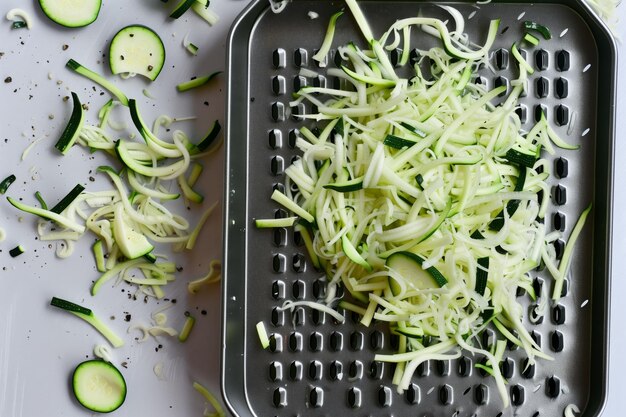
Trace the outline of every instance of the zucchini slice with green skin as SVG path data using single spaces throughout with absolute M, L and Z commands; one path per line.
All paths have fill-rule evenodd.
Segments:
M 441 272 L 433 266 L 425 269 L 421 266 L 425 260 L 412 252 L 403 251 L 397 252 L 389 256 L 386 261 L 386 266 L 400 274 L 411 285 L 418 289 L 422 289 L 437 288 L 445 286 L 448 282 Z M 393 293 L 397 295 L 399 289 L 394 280 L 390 280 L 391 289 Z
M 52 212 L 57 214 L 61 214 L 81 193 L 85 190 L 85 187 L 78 183 L 68 194 L 53 207 L 49 210 Z
M 76 93 L 71 92 L 73 103 L 73 110 L 67 125 L 56 144 L 55 143 L 55 148 L 63 154 L 66 154 L 76 141 L 84 124 L 85 118 L 85 113 L 81 103 Z
M 0 182 L 0 194 L 5 194 L 8 189 L 12 183 L 16 180 L 16 176 L 12 174 L 10 175 Z
M 76 61 L 71 59 L 66 63 L 66 67 L 67 67 L 79 74 L 95 82 L 101 86 L 106 89 L 118 99 L 123 105 L 128 106 L 129 101 L 126 95 L 116 86 L 101 75 L 85 67 Z
M 172 18 L 177 19 L 181 17 L 184 13 L 186 13 L 197 0 L 180 0 L 180 1 L 175 7 L 169 16 Z
M 54 296 L 51 300 L 50 305 L 69 312 L 84 320 L 91 325 L 105 337 L 110 342 L 113 347 L 120 347 L 124 345 L 124 341 L 118 336 L 88 308 Z
M 39 4 L 45 14 L 49 19 L 58 24 L 67 27 L 74 28 L 87 26 L 95 21 L 99 14 L 102 4 L 102 0 L 39 0 Z
M 100 359 L 84 361 L 78 365 L 74 371 L 72 377 L 72 386 L 74 394 L 79 403 L 89 410 L 102 413 L 108 413 L 117 409 L 124 403 L 127 392 L 127 387 L 124 377 L 118 369 L 110 363 Z
M 122 204 L 118 203 L 115 208 L 115 215 L 113 223 L 113 234 L 117 245 L 126 258 L 130 260 L 139 258 L 151 252 L 155 248 L 143 234 L 135 230 L 132 224 L 128 219 L 124 212 Z
M 205 76 L 198 77 L 188 81 L 180 83 L 176 87 L 179 92 L 183 92 L 192 89 L 200 87 L 206 84 L 222 72 L 218 71 Z
M 120 29 L 112 39 L 109 50 L 109 62 L 111 70 L 113 74 L 140 74 L 153 81 L 158 77 L 164 65 L 166 54 L 163 42 L 157 33 L 152 29 L 142 25 L 131 25 Z

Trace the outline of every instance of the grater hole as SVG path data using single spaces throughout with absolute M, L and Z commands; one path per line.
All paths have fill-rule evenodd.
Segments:
M 415 48 L 411 50 L 409 54 L 409 58 L 411 62 L 411 63 L 415 63 L 419 61 L 421 57 L 420 52 L 418 51 L 419 50 Z
M 515 110 L 515 112 L 519 118 L 521 123 L 526 123 L 527 119 L 527 113 L 528 111 L 526 106 L 522 104 L 523 105 L 519 105 Z
M 359 314 L 359 313 L 352 311 L 349 312 L 350 318 L 353 324 L 358 324 L 360 321 L 361 317 Z
M 282 347 L 282 336 L 279 334 L 271 334 L 269 338 L 269 350 L 274 353 L 278 353 L 282 352 L 283 348 Z
M 293 233 L 293 241 L 296 246 L 303 246 L 304 244 L 304 240 L 300 231 L 296 230 L 294 230 Z
M 561 50 L 556 52 L 556 69 L 559 71 L 568 71 L 570 67 L 570 55 L 568 51 L 564 50 Z
M 439 390 L 439 399 L 442 405 L 449 405 L 453 403 L 453 389 L 451 385 L 446 384 L 442 386 L 441 386 Z
M 361 379 L 363 375 L 363 365 L 361 361 L 356 360 L 352 362 L 351 361 L 348 372 L 349 374 L 349 378 L 354 379 Z
M 554 229 L 559 231 L 563 231 L 565 230 L 566 222 L 565 216 L 564 214 L 560 212 L 556 212 L 553 216 L 553 225 Z
M 436 363 L 436 367 L 437 371 L 440 376 L 448 376 L 450 373 L 450 364 L 448 360 L 437 360 Z
M 306 113 L 306 109 L 304 103 L 298 103 L 298 104 L 291 108 L 291 111 L 292 119 L 296 121 L 300 121 L 304 120 L 304 116 L 308 113 Z
M 536 68 L 540 71 L 546 70 L 548 68 L 549 62 L 549 55 L 547 51 L 542 49 L 535 51 L 535 64 Z
M 343 348 L 343 334 L 339 333 L 340 332 L 333 331 L 330 336 L 329 339 L 329 345 L 331 350 L 336 351 L 341 351 Z
M 276 307 L 275 306 L 272 310 L 271 317 L 271 322 L 273 326 L 278 327 L 283 326 L 284 324 L 284 311 Z
M 326 316 L 324 312 L 316 309 L 313 309 L 311 313 L 312 320 L 315 325 L 323 325 L 325 322 L 325 318 Z
M 559 239 L 555 241 L 554 240 L 553 245 L 555 249 L 555 256 L 557 260 L 561 260 L 564 252 L 565 246 L 565 242 L 561 239 Z
M 280 75 L 272 77 L 271 84 L 272 91 L 276 96 L 280 95 L 285 94 L 286 90 L 286 82 L 285 77 L 284 77 Z
M 327 78 L 321 74 L 313 79 L 313 83 L 314 87 L 322 88 L 326 88 L 327 86 Z
M 543 105 L 536 105 L 534 108 L 534 118 L 535 122 L 539 122 L 542 118 L 542 116 L 548 117 L 547 116 L 547 108 Z
M 509 64 L 509 53 L 507 49 L 501 48 L 494 52 L 495 64 L 496 68 L 500 70 L 506 70 Z
M 305 256 L 302 254 L 298 253 L 293 256 L 292 261 L 292 265 L 294 272 L 300 273 L 305 272 L 306 268 Z
M 546 390 L 546 395 L 551 398 L 555 398 L 559 396 L 561 390 L 560 385 L 561 385 L 560 380 L 559 378 L 555 376 L 551 376 L 546 379 L 546 385 L 545 392 Z
M 348 390 L 347 396 L 347 400 L 349 407 L 354 408 L 358 408 L 360 407 L 362 402 L 361 397 L 361 391 L 359 388 L 353 387 Z
M 482 367 L 490 368 L 491 366 L 487 358 L 482 358 L 479 363 L 482 365 L 479 369 L 479 373 L 482 377 L 486 377 L 488 374 L 488 372 Z
M 557 158 L 554 163 L 555 165 L 555 174 L 556 172 L 558 178 L 566 178 L 568 175 L 568 160 L 562 157 Z
M 400 341 L 399 335 L 395 334 L 391 334 L 389 337 L 389 340 L 390 346 L 393 350 L 397 350 L 399 346 L 399 339 Z
M 272 174 L 276 176 L 282 174 L 284 170 L 284 159 L 280 156 L 276 155 L 271 159 L 270 168 Z
M 474 390 L 474 401 L 479 405 L 486 405 L 489 399 L 489 390 L 487 386 L 483 384 L 479 384 L 481 385 L 476 386 Z
M 329 375 L 331 380 L 341 380 L 343 377 L 343 366 L 341 362 L 337 361 L 333 361 L 330 365 L 329 370 Z
M 528 84 L 529 86 L 528 80 L 524 80 L 522 81 L 523 87 L 519 96 L 522 97 L 526 97 L 529 89 Z
M 293 88 L 295 92 L 297 92 L 302 88 L 307 86 L 308 85 L 308 81 L 306 77 L 302 76 L 295 76 L 293 80 Z
M 536 96 L 539 98 L 544 98 L 548 96 L 549 90 L 549 80 L 544 77 L 540 77 L 536 79 L 535 84 L 535 88 Z
M 305 285 L 304 281 L 300 280 L 296 280 L 292 285 L 292 289 L 293 297 L 296 299 L 304 299 L 306 294 L 305 293 Z
M 285 285 L 283 281 L 279 281 L 277 280 L 272 283 L 272 298 L 275 300 L 279 300 L 284 299 L 285 295 Z
M 555 96 L 560 99 L 566 98 L 568 95 L 568 80 L 564 78 L 561 77 L 555 80 Z
M 286 228 L 274 228 L 273 233 L 273 241 L 275 246 L 279 247 L 283 247 L 287 245 L 287 232 Z
M 322 371 L 322 365 L 320 361 L 314 360 L 309 363 L 309 378 L 313 380 L 320 380 L 322 377 L 323 372 Z
M 288 146 L 291 148 L 295 148 L 296 143 L 297 139 L 299 136 L 299 130 L 297 129 L 292 129 L 289 131 L 288 138 Z
M 303 307 L 296 307 L 292 312 L 292 322 L 294 326 L 304 326 L 305 322 L 305 311 Z
M 542 278 L 536 277 L 533 281 L 533 288 L 535 292 L 536 295 L 539 296 L 541 294 L 543 285 L 544 285 L 544 281 Z
M 350 335 L 350 346 L 352 350 L 358 351 L 363 349 L 364 342 L 364 338 L 363 333 L 362 333 L 358 331 L 353 331 Z
M 541 334 L 538 332 L 533 330 L 530 334 L 531 337 L 537 346 L 540 348 L 542 343 L 541 342 L 541 338 L 542 340 Z
M 529 358 L 525 358 L 522 363 L 522 367 L 521 374 L 524 378 L 529 379 L 534 377 L 535 375 L 535 371 L 536 367 L 535 364 L 530 363 L 530 362 Z
M 569 109 L 566 105 L 559 104 L 555 109 L 555 121 L 558 126 L 563 126 L 568 124 L 570 118 L 569 113 Z
M 464 356 L 458 359 L 457 372 L 459 376 L 467 377 L 472 375 L 472 360 L 469 358 Z
M 286 190 L 284 184 L 280 183 L 274 183 L 272 189 L 274 191 L 278 191 L 284 194 Z
M 420 401 L 421 394 L 420 389 L 418 385 L 414 383 L 411 383 L 406 391 L 405 397 L 407 402 L 410 404 L 414 405 L 419 403 Z
M 490 329 L 487 329 L 483 332 L 482 337 L 482 347 L 488 351 L 495 341 L 495 335 L 494 331 Z
M 526 294 L 526 290 L 525 289 L 521 287 L 517 287 L 516 292 L 516 297 L 521 297 L 525 295 Z
M 551 332 L 550 340 L 550 344 L 553 351 L 556 352 L 560 352 L 563 350 L 564 346 L 564 340 L 563 335 L 560 331 L 554 330 L 556 331 Z
M 378 391 L 378 402 L 381 407 L 390 407 L 392 404 L 392 392 L 390 388 L 385 386 L 381 386 Z
M 294 352 L 298 352 L 302 351 L 303 339 L 301 334 L 297 332 L 292 332 L 289 337 L 288 342 L 288 346 L 290 351 Z
M 561 325 L 565 323 L 565 319 L 566 315 L 564 306 L 560 304 L 557 305 L 552 308 L 552 320 L 554 324 Z
M 554 187 L 553 188 L 553 200 L 555 204 L 559 205 L 563 205 L 567 202 L 567 197 L 566 188 L 560 184 Z
M 539 315 L 537 311 L 540 302 L 530 303 L 528 310 L 529 312 L 529 317 L 532 317 L 532 323 L 536 325 L 543 323 L 544 317 L 543 315 Z
M 390 60 L 391 62 L 394 67 L 399 67 L 401 62 L 402 53 L 403 53 L 402 49 L 398 48 L 394 48 L 390 53 Z
M 382 332 L 377 330 L 371 333 L 370 338 L 370 345 L 372 350 L 376 351 L 381 350 L 384 346 L 384 336 Z
M 324 279 L 317 279 L 313 284 L 313 296 L 317 299 L 321 299 L 325 298 L 326 292 L 326 283 Z
M 269 369 L 269 377 L 272 382 L 281 381 L 283 377 L 283 368 L 281 363 L 275 361 L 270 364 Z
M 309 347 L 311 351 L 320 352 L 323 348 L 323 338 L 322 334 L 318 332 L 315 332 L 310 335 L 309 342 Z
M 281 68 L 285 68 L 286 66 L 286 53 L 284 49 L 282 48 L 278 48 L 272 52 L 272 61 L 274 68 L 278 69 Z
M 503 360 L 500 366 L 502 375 L 505 379 L 509 379 L 513 376 L 515 368 L 515 364 L 513 360 L 510 358 L 505 358 L 507 359 Z
M 283 408 L 287 406 L 287 392 L 284 388 L 280 387 L 274 390 L 273 395 L 273 403 L 276 408 Z
M 299 361 L 294 361 L 290 364 L 289 371 L 289 378 L 293 381 L 298 381 L 302 380 L 303 374 L 303 366 L 301 362 Z
M 324 393 L 322 389 L 318 387 L 315 387 L 310 391 L 309 396 L 309 401 L 310 405 L 314 408 L 319 408 L 323 406 L 324 397 Z
M 304 67 L 308 66 L 308 53 L 307 49 L 299 48 L 294 51 L 294 64 L 298 67 Z
M 379 380 L 383 378 L 384 370 L 384 364 L 381 362 L 377 361 L 373 361 L 370 363 L 369 372 L 369 377 L 372 379 L 377 379 Z
M 511 403 L 515 406 L 519 406 L 523 404 L 525 400 L 525 390 L 523 386 L 518 384 L 515 385 L 510 388 Z
M 276 122 L 280 122 L 285 121 L 286 118 L 285 113 L 285 106 L 283 103 L 279 102 L 275 102 L 271 104 L 271 116 L 272 120 Z
M 280 149 L 282 146 L 282 133 L 279 129 L 274 129 L 269 132 L 269 144 L 270 148 L 275 149 Z
M 340 52 L 338 51 L 334 51 L 334 54 L 332 51 L 331 53 L 333 56 L 333 60 L 334 64 L 338 67 L 342 67 L 341 66 L 343 62 L 343 59 Z
M 568 279 L 564 279 L 563 281 L 563 285 L 561 293 L 561 298 L 565 297 L 567 295 L 569 288 L 569 281 Z
M 416 369 L 416 374 L 421 377 L 425 377 L 429 376 L 430 372 L 430 361 L 425 361 L 421 363 L 420 363 Z
M 481 85 L 487 88 L 488 87 L 487 85 L 488 83 L 486 78 L 480 75 L 475 78 L 474 83 L 477 85 Z
M 509 83 L 508 79 L 502 76 L 499 76 L 495 78 L 494 83 L 494 88 L 505 87 L 505 89 L 497 96 L 502 97 L 506 95 L 509 87 Z
M 286 210 L 282 209 L 276 209 L 274 212 L 274 218 L 276 219 L 280 219 L 288 217 L 288 214 Z
M 274 272 L 279 273 L 284 273 L 286 270 L 286 257 L 282 254 L 275 254 L 273 257 L 272 265 Z M 284 298 L 284 289 L 283 287 L 282 292 L 280 298 Z M 284 283 L 283 286 L 284 288 Z

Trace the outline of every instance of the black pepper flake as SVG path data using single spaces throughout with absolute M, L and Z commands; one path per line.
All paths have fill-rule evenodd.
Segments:
M 206 106 L 209 106 L 209 102 L 208 101 L 204 101 L 204 103 L 202 103 Z
M 207 311 L 203 309 L 202 311 L 201 309 L 201 314 L 206 316 L 207 315 Z
M 126 314 L 124 319 L 126 322 L 130 322 L 131 320 L 131 314 Z
M 12 81 L 12 77 L 8 76 L 10 77 L 6 77 L 4 80 L 5 83 L 11 83 Z
M 62 50 L 64 51 L 68 49 L 69 47 L 69 45 L 68 44 L 64 44 L 63 46 L 62 44 Z
M 129 35 L 130 37 L 134 37 L 134 33 L 130 33 Z
M 148 71 L 151 71 L 155 68 L 151 65 L 147 65 L 149 66 L 147 67 Z
M 122 55 L 120 55 L 120 59 L 123 60 L 124 60 L 124 56 Z
M 94 182 L 95 180 L 96 179 L 92 176 L 90 176 L 89 179 L 90 182 Z
M 67 102 L 69 100 L 69 96 L 64 96 L 63 99 L 64 102 Z
M 189 311 L 185 311 L 184 314 L 185 317 L 189 317 L 190 316 L 190 312 Z
M 125 361 L 121 363 L 121 366 L 127 369 L 128 367 L 128 362 Z
M 176 299 L 172 299 L 171 302 L 172 304 L 176 304 L 177 300 Z

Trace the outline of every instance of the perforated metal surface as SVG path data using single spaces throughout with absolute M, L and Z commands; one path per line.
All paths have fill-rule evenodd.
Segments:
M 294 145 L 302 120 L 297 116 L 312 110 L 305 105 L 289 108 L 292 93 L 305 85 L 335 86 L 339 81 L 326 75 L 311 59 L 322 39 L 329 16 L 343 6 L 341 2 L 295 1 L 282 14 L 273 15 L 263 3 L 254 4 L 235 25 L 231 35 L 227 173 L 228 198 L 225 233 L 223 390 L 230 407 L 239 415 L 329 415 L 460 416 L 497 415 L 557 416 L 572 402 L 593 416 L 603 404 L 606 374 L 606 296 L 608 289 L 607 247 L 611 190 L 614 47 L 604 30 L 591 23 L 586 9 L 579 5 L 494 3 L 480 6 L 460 3 L 454 4 L 467 18 L 470 37 L 480 43 L 490 19 L 502 18 L 501 30 L 491 60 L 496 73 L 486 69 L 473 81 L 492 87 L 507 85 L 516 77 L 516 69 L 507 49 L 523 35 L 520 19 L 548 23 L 555 37 L 523 52 L 535 69 L 518 112 L 526 130 L 544 113 L 560 135 L 581 146 L 580 152 L 563 152 L 553 156 L 551 188 L 551 213 L 545 218 L 549 229 L 570 233 L 581 210 L 593 201 L 595 215 L 579 240 L 570 278 L 558 303 L 550 304 L 545 319 L 536 324 L 527 323 L 534 340 L 556 359 L 529 365 L 522 349 L 510 344 L 501 364 L 512 406 L 504 412 L 492 379 L 473 365 L 484 362 L 482 357 L 465 355 L 456 360 L 426 362 L 419 367 L 409 390 L 399 395 L 390 381 L 394 365 L 372 361 L 375 352 L 393 352 L 397 342 L 380 323 L 368 329 L 357 323 L 360 317 L 348 312 L 343 325 L 321 312 L 300 307 L 291 312 L 276 309 L 286 300 L 318 300 L 324 298 L 325 282 L 322 274 L 312 268 L 300 238 L 292 229 L 259 230 L 254 227 L 254 218 L 283 217 L 288 214 L 268 199 L 273 189 L 284 189 L 284 170 L 297 154 Z M 375 31 L 381 32 L 398 18 L 418 14 L 446 18 L 444 11 L 430 3 L 365 1 L 361 4 Z M 338 25 L 334 46 L 360 38 L 351 17 L 346 15 Z M 262 319 L 270 335 L 270 349 L 262 350 L 254 326 Z M 538 295 L 544 285 L 551 294 L 551 279 L 545 271 L 537 271 L 534 286 Z M 414 33 L 412 46 L 422 48 L 436 44 L 430 36 Z M 496 333 L 488 329 L 482 336 L 483 347 L 494 342 Z M 301 67 L 319 72 L 320 76 L 304 77 L 298 74 Z M 327 58 L 329 68 L 340 63 L 339 56 L 332 51 Z M 562 256 L 565 242 L 558 239 L 554 244 L 558 258 Z M 319 19 L 309 19 L 308 11 L 319 13 Z M 391 51 L 392 62 L 399 53 Z M 519 299 L 529 299 L 520 291 Z

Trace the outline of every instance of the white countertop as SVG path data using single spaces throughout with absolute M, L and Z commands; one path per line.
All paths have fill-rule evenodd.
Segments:
M 191 382 L 197 380 L 219 394 L 220 290 L 216 284 L 193 297 L 186 294 L 186 282 L 200 276 L 208 270 L 210 260 L 221 257 L 221 210 L 213 214 L 202 233 L 196 251 L 175 258 L 184 268 L 176 282 L 167 287 L 167 298 L 178 302 L 128 301 L 129 285 L 107 286 L 95 298 L 88 294 L 91 283 L 97 276 L 89 248 L 92 237 L 84 237 L 72 258 L 61 260 L 54 256 L 55 245 L 35 240 L 35 221 L 31 216 L 21 215 L 5 203 L 0 203 L 0 225 L 8 235 L 0 245 L 0 415 L 14 417 L 91 415 L 72 400 L 68 385 L 71 370 L 81 361 L 92 356 L 93 347 L 104 340 L 85 323 L 47 305 L 51 296 L 59 296 L 91 307 L 128 341 L 126 346 L 114 352 L 116 363 L 127 362 L 125 373 L 129 388 L 128 400 L 115 416 L 201 416 L 205 402 L 191 387 Z M 31 30 L 10 30 L 8 21 L 0 20 L 0 105 L 0 179 L 14 173 L 18 178 L 8 194 L 23 197 L 25 202 L 35 203 L 33 192 L 39 189 L 51 202 L 61 197 L 78 182 L 92 189 L 101 189 L 106 182 L 99 178 L 92 182 L 93 168 L 110 161 L 100 155 L 93 159 L 81 149 L 74 149 L 64 158 L 54 152 L 53 145 L 65 124 L 70 108 L 61 98 L 75 90 L 90 107 L 89 116 L 94 121 L 96 111 L 110 96 L 91 89 L 92 83 L 64 68 L 65 61 L 72 58 L 97 71 L 107 73 L 109 69 L 100 59 L 114 33 L 126 24 L 143 23 L 160 32 L 168 52 L 166 66 L 156 82 L 151 84 L 140 79 L 116 80 L 117 84 L 137 99 L 147 120 L 164 113 L 174 116 L 198 116 L 197 120 L 180 124 L 181 128 L 196 137 L 201 135 L 215 118 L 223 119 L 224 77 L 207 87 L 177 95 L 174 85 L 189 78 L 224 69 L 226 37 L 231 21 L 247 5 L 247 0 L 214 0 L 210 5 L 221 17 L 217 25 L 210 27 L 191 12 L 176 21 L 169 19 L 166 12 L 173 6 L 158 1 L 106 2 L 97 21 L 85 29 L 67 30 L 55 26 L 45 18 L 34 2 L 4 0 L 0 6 L 0 17 L 13 7 L 22 7 L 33 15 L 35 24 Z M 621 401 L 624 389 L 620 382 L 626 373 L 626 332 L 621 321 L 626 314 L 626 283 L 621 274 L 626 268 L 626 220 L 620 209 L 626 205 L 626 147 L 619 122 L 626 119 L 626 98 L 618 96 L 615 181 L 615 202 L 611 323 L 610 391 L 604 417 L 623 415 Z M 166 311 L 173 327 L 181 326 L 185 311 L 189 311 L 199 320 L 187 344 L 165 339 L 139 343 L 133 339 L 139 334 L 125 334 L 131 323 L 149 323 L 151 313 L 167 305 L 172 307 Z M 195 220 L 211 203 L 222 198 L 223 155 L 221 151 L 205 160 L 205 178 L 200 185 L 206 196 L 204 206 L 191 209 L 191 218 Z M 181 46 L 185 34 L 201 49 L 194 58 Z M 28 251 L 16 259 L 9 258 L 8 249 L 23 243 Z M 21 153 L 30 142 L 42 138 L 23 162 Z M 626 62 L 619 60 L 620 80 L 626 79 Z M 156 365 L 164 368 L 160 378 L 153 372 Z M 148 98 L 141 91 L 146 88 L 155 99 Z M 624 39 L 626 30 L 622 24 L 619 31 Z M 131 315 L 130 322 L 125 321 L 126 313 Z M 11 76 L 10 84 L 2 81 Z M 622 6 L 619 14 L 626 16 Z M 621 81 L 620 90 L 626 93 Z

